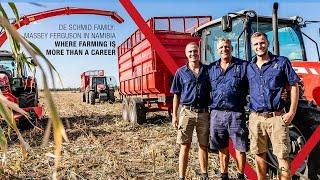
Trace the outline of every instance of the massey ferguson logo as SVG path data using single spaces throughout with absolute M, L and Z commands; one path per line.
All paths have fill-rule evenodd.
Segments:
M 318 69 L 318 71 L 314 68 L 297 67 L 293 67 L 293 68 L 297 74 L 308 74 L 319 75 L 320 73 Z

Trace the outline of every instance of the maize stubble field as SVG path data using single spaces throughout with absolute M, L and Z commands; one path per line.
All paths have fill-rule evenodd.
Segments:
M 60 116 L 65 126 L 69 142 L 64 142 L 63 146 L 61 163 L 58 172 L 58 177 L 65 179 L 177 179 L 178 175 L 178 161 L 179 147 L 176 143 L 176 130 L 172 127 L 169 119 L 166 113 L 159 112 L 155 113 L 149 113 L 147 116 L 148 122 L 138 126 L 134 126 L 128 122 L 122 120 L 121 102 L 118 99 L 115 104 L 103 103 L 96 103 L 96 105 L 90 105 L 82 102 L 82 94 L 78 92 L 62 91 L 53 93 L 54 99 L 59 111 Z M 7 164 L 0 174 L 0 179 L 34 179 L 51 179 L 54 166 L 54 144 L 51 136 L 49 144 L 43 148 L 41 145 L 44 132 L 36 128 L 21 131 L 24 138 L 30 144 L 31 148 L 28 153 L 28 157 L 23 157 L 19 147 L 19 142 L 13 133 L 9 145 L 9 151 L 7 157 Z M 189 157 L 189 166 L 187 170 L 187 179 L 197 179 L 200 171 L 198 163 L 197 152 L 197 144 L 193 142 Z M 218 156 L 214 153 L 209 153 L 209 177 L 212 179 L 217 179 L 219 172 L 218 167 Z M 235 164 L 231 158 L 229 173 L 231 177 L 235 177 L 236 171 Z M 47 116 L 37 126 L 45 130 L 47 120 Z M 44 104 L 43 94 L 40 92 L 40 102 Z

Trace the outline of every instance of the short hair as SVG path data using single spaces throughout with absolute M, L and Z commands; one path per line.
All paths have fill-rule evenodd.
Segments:
M 224 37 L 218 39 L 218 41 L 217 41 L 217 47 L 220 42 L 225 42 L 227 43 L 230 44 L 231 49 L 233 49 L 233 46 L 232 46 L 231 40 L 227 38 Z M 217 48 L 218 48 L 218 47 Z
M 185 46 L 185 50 L 188 46 L 192 45 L 196 45 L 195 46 L 199 47 L 198 44 L 199 43 L 194 42 L 190 42 Z
M 226 42 L 230 44 L 231 44 L 231 40 L 227 38 L 219 38 L 218 41 L 218 43 L 222 42 Z
M 269 42 L 268 39 L 267 35 L 265 33 L 261 32 L 256 32 L 251 35 L 251 40 L 256 37 L 261 37 L 261 36 L 265 37 L 268 42 Z

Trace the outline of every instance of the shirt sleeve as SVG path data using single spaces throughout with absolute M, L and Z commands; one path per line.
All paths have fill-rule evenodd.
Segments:
M 284 64 L 285 70 L 285 74 L 287 78 L 289 85 L 291 86 L 299 82 L 300 82 L 300 78 L 299 77 L 294 70 L 289 59 L 285 58 L 285 66 Z
M 180 94 L 182 90 L 182 87 L 180 79 L 179 70 L 178 72 L 177 70 L 172 83 L 170 92 L 173 94 Z

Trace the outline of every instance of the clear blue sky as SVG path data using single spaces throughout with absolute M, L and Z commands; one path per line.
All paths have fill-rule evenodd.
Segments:
M 109 18 L 91 15 L 79 15 L 63 16 L 42 20 L 24 27 L 19 30 L 22 34 L 26 32 L 58 32 L 58 28 L 59 24 L 111 24 L 115 25 L 116 41 L 117 45 L 124 41 L 137 28 L 135 24 L 118 1 L 106 1 L 98 0 L 86 1 L 82 0 L 78 1 L 55 1 L 15 1 L 20 15 L 25 15 L 42 11 L 69 6 L 70 7 L 80 7 L 91 8 L 115 11 L 126 20 L 123 24 L 118 24 Z M 215 19 L 220 17 L 230 12 L 237 12 L 244 9 L 248 9 L 255 10 L 258 14 L 263 15 L 270 16 L 272 11 L 272 5 L 274 1 L 230 1 L 204 0 L 206 1 L 196 0 L 173 1 L 165 0 L 158 1 L 142 0 L 132 0 L 133 3 L 145 19 L 155 16 L 176 16 L 199 15 L 211 15 Z M 80 75 L 83 71 L 95 69 L 104 69 L 107 74 L 115 76 L 118 80 L 118 75 L 117 56 L 90 56 L 48 56 L 59 72 L 62 78 L 64 87 L 79 87 L 80 83 Z M 318 13 L 320 6 L 320 2 L 314 1 L 307 1 L 303 2 L 302 1 L 279 1 L 279 17 L 284 17 L 301 16 L 306 20 L 320 20 L 320 13 Z M 320 43 L 319 32 L 320 23 L 310 25 L 303 31 Z M 33 40 L 42 50 L 54 48 L 54 43 L 51 38 L 46 40 Z M 45 7 L 39 7 L 25 2 L 35 2 L 43 5 Z M 311 59 L 317 59 L 315 52 L 312 52 L 308 58 Z M 314 45 L 309 42 L 311 41 L 306 41 L 307 45 L 310 44 L 311 50 L 315 51 Z M 7 9 L 9 9 L 4 0 L 1 4 Z M 8 44 L 6 43 L 1 47 L 8 50 Z

